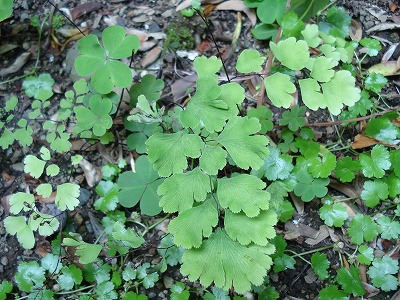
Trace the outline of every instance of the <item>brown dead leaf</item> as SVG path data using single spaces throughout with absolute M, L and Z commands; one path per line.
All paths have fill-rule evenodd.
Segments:
M 159 57 L 162 51 L 162 47 L 161 46 L 157 46 L 155 47 L 147 53 L 143 59 L 140 64 L 141 67 L 146 67 L 154 63 Z
M 75 20 L 80 17 L 93 11 L 97 10 L 103 6 L 104 5 L 98 2 L 89 2 L 87 3 L 83 3 L 76 6 L 71 12 L 72 19 Z
M 372 146 L 377 144 L 380 143 L 376 140 L 372 138 L 366 136 L 362 134 L 359 134 L 355 136 L 354 141 L 355 142 L 351 143 L 351 147 L 354 149 L 359 149 Z
M 389 60 L 392 56 L 396 49 L 399 44 L 400 43 L 394 43 L 396 44 L 392 44 L 384 54 L 381 61 L 383 63 L 388 62 Z
M 327 226 L 325 225 L 321 225 L 323 226 L 320 226 L 317 236 L 314 238 L 307 238 L 305 241 L 308 245 L 313 246 L 314 246 L 325 240 L 326 238 L 330 236 L 330 234 Z
M 87 182 L 87 184 L 91 187 L 95 186 L 100 180 L 102 175 L 101 176 L 101 171 L 99 167 L 95 166 L 88 161 L 84 159 L 82 159 L 79 163 L 84 172 L 85 178 Z
M 382 62 L 373 66 L 368 69 L 368 72 L 371 73 L 373 72 L 381 74 L 384 76 L 390 76 L 399 75 L 399 72 L 400 66 L 399 66 L 397 61 L 385 61 L 387 62 Z
M 399 7 L 392 1 L 390 1 L 389 4 L 389 8 L 391 12 L 393 12 Z
M 292 221 L 289 221 L 284 224 L 285 228 L 285 239 L 289 240 L 291 239 L 295 239 L 298 237 L 306 237 L 314 239 L 318 237 L 319 231 L 314 229 L 311 227 L 305 224 L 301 223 L 296 223 Z
M 253 10 L 252 10 L 245 5 L 242 0 L 229 0 L 217 5 L 214 10 L 232 10 L 242 12 L 248 17 L 252 24 L 252 26 L 255 26 L 257 22 L 257 17 Z
M 344 195 L 350 198 L 356 198 L 360 195 L 359 194 L 351 185 L 344 183 L 337 181 L 339 180 L 331 179 L 329 184 L 329 188 L 330 187 L 340 192 Z
M 197 74 L 193 74 L 181 78 L 178 80 L 174 81 L 171 85 L 171 91 L 173 95 L 174 99 L 174 103 L 175 102 L 181 103 L 179 102 L 186 96 L 188 92 L 192 92 L 194 89 L 196 82 L 197 78 Z
M 382 31 L 395 29 L 400 28 L 400 24 L 392 23 L 381 23 L 372 27 L 367 30 L 366 29 L 366 33 L 369 33 L 375 31 Z
M 359 42 L 362 38 L 362 29 L 361 24 L 357 21 L 353 19 L 351 20 L 350 31 L 350 35 L 351 39 L 356 41 Z
M 294 193 L 290 193 L 290 196 L 297 212 L 298 214 L 302 215 L 304 212 L 304 201 L 302 201 L 300 197 L 296 196 Z
M 54 192 L 52 192 L 50 196 L 45 198 L 41 197 L 43 196 L 37 195 L 35 196 L 35 200 L 39 201 L 40 202 L 48 204 L 52 204 L 55 203 L 55 200 L 57 193 L 55 190 Z
M 8 216 L 9 214 L 10 207 L 9 200 L 12 195 L 11 194 L 7 196 L 6 196 L 2 198 L 1 197 L 0 203 L 4 210 L 4 217 Z
M 362 285 L 366 293 L 363 297 L 366 298 L 370 298 L 375 296 L 380 293 L 380 289 L 378 289 L 371 285 L 367 283 L 362 279 Z M 360 265 L 360 267 L 363 266 L 365 265 Z

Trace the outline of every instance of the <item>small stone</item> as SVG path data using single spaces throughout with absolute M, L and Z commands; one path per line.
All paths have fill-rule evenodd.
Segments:
M 174 282 L 173 278 L 172 278 L 168 276 L 164 276 L 163 281 L 165 288 L 170 289 Z
M 164 299 L 165 298 L 165 294 L 162 292 L 161 291 L 158 295 L 159 299 Z
M 153 292 L 149 292 L 147 296 L 148 296 L 149 299 L 155 298 L 157 295 L 157 294 Z
M 5 256 L 3 256 L 0 261 L 2 265 L 6 266 L 8 263 L 8 258 Z

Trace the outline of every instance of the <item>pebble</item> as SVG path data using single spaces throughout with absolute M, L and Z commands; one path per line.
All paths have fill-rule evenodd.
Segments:
M 153 292 L 149 292 L 147 296 L 149 299 L 155 298 L 157 295 L 157 294 Z
M 6 266 L 8 263 L 8 258 L 5 256 L 3 256 L 0 261 L 2 265 Z
M 163 281 L 165 288 L 170 289 L 174 282 L 173 278 L 172 278 L 168 276 L 164 276 Z
M 79 198 L 80 205 L 82 206 L 86 205 L 91 197 L 91 192 L 88 190 L 84 188 L 81 188 L 80 190 L 80 194 L 78 200 Z

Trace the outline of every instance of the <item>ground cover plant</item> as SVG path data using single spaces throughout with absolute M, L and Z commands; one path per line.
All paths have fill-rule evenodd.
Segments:
M 43 239 L 48 239 L 53 247 L 40 260 L 19 262 L 13 281 L 3 280 L 0 285 L 0 300 L 12 296 L 33 299 L 54 299 L 61 296 L 76 299 L 147 299 L 149 290 L 158 285 L 164 273 L 178 265 L 185 280 L 168 285 L 171 299 L 246 299 L 246 293 L 252 292 L 262 299 L 277 299 L 281 297 L 273 285 L 272 278 L 302 262 L 308 265 L 321 283 L 318 299 L 348 299 L 352 297 L 369 297 L 380 292 L 396 291 L 398 287 L 398 259 L 400 174 L 398 140 L 400 135 L 398 108 L 384 101 L 380 94 L 387 81 L 380 68 L 363 69 L 363 61 L 377 55 L 381 49 L 380 41 L 370 38 L 350 39 L 351 17 L 340 7 L 330 5 L 329 1 L 248 0 L 242 3 L 256 11 L 259 22 L 252 32 L 257 39 L 268 40 L 268 50 L 243 49 L 235 59 L 233 76 L 220 56 L 198 56 L 193 63 L 196 76 L 195 90 L 186 102 L 172 106 L 162 96 L 164 81 L 151 74 L 146 74 L 137 82 L 133 81 L 131 68 L 135 68 L 135 57 L 140 46 L 139 38 L 118 25 L 106 27 L 99 35 L 87 34 L 78 41 L 75 69 L 80 78 L 62 96 L 51 119 L 42 118 L 52 107 L 54 81 L 49 73 L 33 73 L 21 79 L 23 92 L 30 101 L 30 112 L 24 115 L 22 99 L 12 95 L 6 99 L 0 113 L 0 147 L 6 151 L 16 145 L 27 150 L 23 159 L 23 170 L 35 183 L 24 191 L 20 190 L 6 197 L 10 209 L 3 223 L 8 234 L 15 235 L 23 249 L 32 249 Z M 90 173 L 86 179 L 97 195 L 92 207 L 102 215 L 101 223 L 92 222 L 98 233 L 94 241 L 85 240 L 83 234 L 70 229 L 65 216 L 83 205 L 81 184 L 73 181 L 71 174 L 79 167 Z M 312 249 L 298 253 L 288 247 L 287 228 L 299 226 L 303 205 L 314 205 L 333 243 L 315 243 Z M 85 158 L 83 149 L 97 145 L 121 144 L 133 154 L 129 168 L 125 159 L 103 165 L 99 176 Z M 148 249 L 148 235 L 166 220 L 168 232 L 157 241 L 160 261 L 131 260 L 133 253 Z M 338 138 L 329 145 L 316 142 L 314 128 L 318 126 L 333 127 Z M 247 76 L 259 79 L 251 104 L 246 98 L 247 86 L 235 80 Z M 363 146 L 350 145 L 342 136 L 357 123 L 362 127 L 357 142 Z M 185 12 L 185 16 L 200 14 L 212 35 L 208 21 L 198 2 Z M 311 122 L 305 117 L 316 112 L 325 114 L 331 120 L 324 124 Z M 75 140 L 85 141 L 80 150 L 72 149 Z M 152 217 L 153 223 L 142 223 L 140 215 Z M 121 89 L 130 94 L 127 103 L 123 103 Z M 0 19 L 6 19 L 11 12 L 1 10 Z M 40 127 L 42 135 L 35 140 L 35 130 Z M 203 288 L 197 288 L 188 282 L 199 282 Z M 43 210 L 51 204 L 56 212 Z M 285 224 L 286 235 L 282 235 L 281 224 Z M 98 176 L 91 184 L 87 178 Z M 382 251 L 375 251 L 380 242 Z

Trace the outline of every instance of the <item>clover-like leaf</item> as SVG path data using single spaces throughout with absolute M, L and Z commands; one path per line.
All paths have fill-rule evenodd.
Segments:
M 261 24 L 257 24 L 252 30 L 252 33 L 257 40 L 269 40 L 275 37 L 277 32 L 277 31 L 276 27 L 271 24 L 259 23 Z
M 55 200 L 55 202 L 58 208 L 62 211 L 67 210 L 65 209 L 72 210 L 79 205 L 79 201 L 80 189 L 79 185 L 78 185 L 74 183 L 64 183 L 62 184 L 57 186 L 57 192 Z
M 190 248 L 194 247 L 197 248 L 201 246 L 203 242 L 203 237 L 209 237 L 212 233 L 212 228 L 218 224 L 218 213 L 213 199 L 209 198 L 208 200 L 198 206 L 188 209 L 181 213 L 169 223 L 168 229 L 174 237 L 175 244 L 186 248 Z
M 348 217 L 347 208 L 340 203 L 334 203 L 333 205 L 325 204 L 320 208 L 320 216 L 321 218 L 327 226 L 331 226 L 340 227 L 344 224 L 344 222 Z
M 148 101 L 152 102 L 160 99 L 161 92 L 164 87 L 164 83 L 162 79 L 158 79 L 153 75 L 147 74 L 141 78 L 141 82 L 133 85 L 132 86 L 129 93 L 131 98 L 131 107 L 135 104 L 139 97 L 137 96 L 144 95 Z
M 268 244 L 268 240 L 275 237 L 276 233 L 273 227 L 277 222 L 277 216 L 275 212 L 271 210 L 261 211 L 259 215 L 250 219 L 246 214 L 242 213 L 233 213 L 228 209 L 226 209 L 224 223 L 226 232 L 232 240 L 237 240 L 240 244 L 245 245 L 252 243 L 263 246 L 265 246 Z
M 251 49 L 244 49 L 240 54 L 237 60 L 236 64 L 236 68 L 239 72 L 243 73 L 260 72 L 262 69 L 261 65 L 264 63 L 266 57 L 262 56 L 260 56 L 260 54 L 257 50 Z
M 297 41 L 295 37 L 290 37 L 286 39 L 281 41 L 276 44 L 270 41 L 270 47 L 272 51 L 275 56 L 283 65 L 292 70 L 299 70 L 303 69 L 306 65 L 309 59 L 309 48 L 306 41 L 301 40 Z M 297 55 L 293 55 L 294 52 Z
M 348 233 L 353 243 L 359 245 L 366 241 L 368 242 L 373 240 L 378 234 L 378 228 L 377 224 L 373 221 L 371 217 L 367 215 L 356 214 L 351 221 L 349 226 Z
M 305 202 L 309 202 L 316 197 L 320 198 L 326 195 L 328 191 L 327 187 L 326 187 L 329 183 L 329 178 L 313 178 L 308 172 L 301 170 L 296 175 L 298 182 L 294 187 L 294 191 L 295 195 L 299 196 Z
M 94 205 L 97 210 L 100 210 L 105 213 L 108 211 L 111 211 L 116 209 L 118 202 L 118 196 L 119 186 L 111 181 L 100 181 L 95 190 L 96 192 L 100 197 L 95 201 Z
M 234 214 L 242 211 L 249 217 L 254 217 L 258 216 L 261 210 L 265 210 L 269 208 L 270 195 L 267 191 L 263 190 L 266 186 L 264 182 L 255 176 L 247 174 L 240 174 L 230 178 L 225 178 L 217 179 L 218 185 L 216 194 L 219 202 L 222 208 L 229 208 Z
M 210 193 L 210 180 L 208 176 L 202 172 L 198 167 L 193 170 L 182 174 L 174 174 L 170 177 L 164 180 L 164 181 L 158 188 L 157 193 L 161 196 L 160 202 L 160 206 L 163 207 L 164 212 L 182 212 L 192 207 L 194 201 L 201 202 L 205 200 L 209 191 Z
M 89 100 L 89 108 L 82 106 L 78 106 L 74 108 L 77 120 L 77 126 L 84 130 L 88 130 L 92 129 L 94 134 L 98 136 L 104 135 L 108 129 L 112 127 L 112 119 L 109 114 L 110 114 L 112 107 L 112 101 L 108 98 L 104 98 L 99 95 L 92 95 Z
M 392 144 L 396 144 L 396 140 L 400 135 L 400 131 L 399 127 L 392 123 L 390 119 L 384 116 L 372 119 L 368 123 L 365 129 L 365 134 L 370 137 L 383 142 Z
M 385 174 L 385 170 L 389 169 L 391 165 L 389 158 L 389 151 L 382 145 L 375 145 L 371 151 L 370 155 L 363 153 L 359 154 L 359 160 L 361 164 L 363 175 L 369 178 L 382 178 Z
M 269 76 L 264 79 L 265 87 L 268 96 L 274 105 L 280 107 L 289 108 L 292 102 L 293 102 L 293 98 L 292 94 L 296 92 L 296 87 L 291 81 L 289 75 L 280 73 L 276 73 L 270 76 Z
M 281 21 L 281 24 L 284 36 L 288 37 L 292 36 L 293 37 L 299 38 L 302 30 L 305 28 L 304 22 L 298 18 L 298 15 L 292 11 L 288 11 L 283 14 Z
M 305 125 L 306 121 L 305 119 L 306 107 L 296 105 L 292 107 L 290 111 L 287 111 L 283 112 L 282 116 L 279 122 L 281 126 L 282 125 L 288 125 L 288 128 L 292 131 L 297 131 L 297 130 Z
M 398 282 L 397 277 L 397 273 L 399 269 L 399 265 L 397 260 L 395 260 L 388 256 L 383 256 L 385 257 L 375 259 L 372 264 L 367 273 L 370 277 L 374 286 L 380 288 L 384 291 L 397 290 Z
M 270 244 L 266 247 L 262 247 L 254 245 L 244 246 L 230 238 L 224 230 L 218 228 L 208 239 L 204 241 L 200 248 L 186 250 L 183 256 L 183 263 L 181 269 L 181 273 L 188 276 L 190 280 L 194 281 L 200 278 L 200 283 L 205 286 L 209 286 L 213 281 L 217 287 L 227 290 L 233 286 L 236 292 L 243 293 L 250 290 L 252 284 L 256 286 L 263 283 L 264 277 L 272 264 L 272 260 L 269 255 L 274 251 L 274 247 Z
M 159 203 L 160 198 L 157 193 L 157 189 L 163 181 L 159 178 L 157 172 L 152 167 L 147 156 L 143 155 L 136 160 L 135 167 L 135 173 L 131 171 L 126 171 L 120 175 L 117 182 L 120 189 L 121 189 L 118 194 L 119 203 L 123 206 L 129 208 L 135 206 L 140 200 L 140 206 L 142 213 L 152 216 L 158 214 L 161 210 Z

